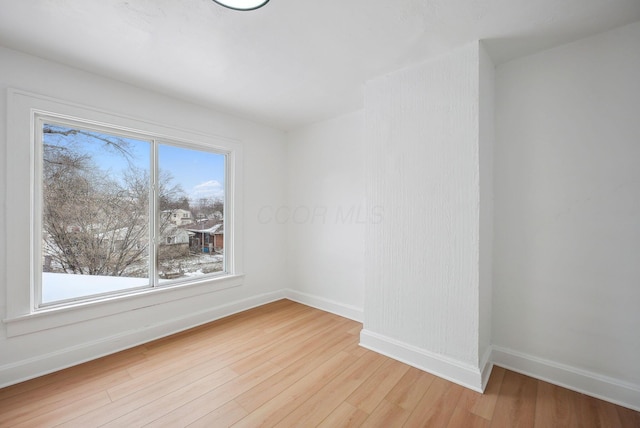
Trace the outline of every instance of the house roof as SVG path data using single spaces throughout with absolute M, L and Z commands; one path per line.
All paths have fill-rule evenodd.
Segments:
M 640 1 L 636 0 L 326 0 L 319 1 L 272 0 L 263 8 L 248 13 L 226 9 L 209 0 L 122 0 L 102 1 L 68 0 L 63 2 L 0 0 L 0 44 L 182 99 L 227 112 L 286 130 L 359 109 L 363 104 L 363 85 L 367 80 L 446 52 L 476 40 L 485 40 L 490 56 L 498 63 L 640 20 Z
M 221 223 L 217 220 L 209 220 L 196 224 L 196 228 L 193 223 L 183 227 L 186 231 L 197 233 L 203 233 L 212 235 L 215 234 L 220 234 L 224 233 L 223 223 Z

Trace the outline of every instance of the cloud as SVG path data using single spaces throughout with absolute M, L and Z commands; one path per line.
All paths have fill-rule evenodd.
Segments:
M 191 198 L 195 200 L 202 198 L 224 199 L 224 185 L 216 180 L 210 180 L 194 186 L 191 192 Z

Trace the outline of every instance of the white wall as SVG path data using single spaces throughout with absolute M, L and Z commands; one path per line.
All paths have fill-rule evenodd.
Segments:
M 367 161 L 367 197 L 371 206 L 384 208 L 383 222 L 368 224 L 365 242 L 365 318 L 361 341 L 364 345 L 478 390 L 482 388 L 479 347 L 481 340 L 487 342 L 487 336 L 480 337 L 480 168 L 491 164 L 485 159 L 481 164 L 480 109 L 480 73 L 488 68 L 486 57 L 480 67 L 481 45 L 474 43 L 448 54 L 368 82 L 366 89 L 365 147 L 369 155 Z M 482 80 L 483 91 L 491 85 Z M 491 223 L 484 218 L 483 227 Z M 485 128 L 484 137 L 491 136 Z
M 139 343 L 239 310 L 282 296 L 286 238 L 285 227 L 277 223 L 261 223 L 258 217 L 262 206 L 285 203 L 286 140 L 282 132 L 78 70 L 0 47 L 0 130 L 0 163 L 2 170 L 0 177 L 1 200 L 0 223 L 2 233 L 0 243 L 0 320 L 6 318 L 6 256 L 12 245 L 5 240 L 7 216 L 29 216 L 29 212 L 17 212 L 6 198 L 6 188 L 15 177 L 6 178 L 6 163 L 14 161 L 6 158 L 7 88 L 11 87 L 183 129 L 240 140 L 243 145 L 244 171 L 244 281 L 241 286 L 160 305 L 153 305 L 137 310 L 35 333 L 8 338 L 5 324 L 0 325 L 0 385 L 7 384 Z
M 289 134 L 287 171 L 288 179 L 288 203 L 277 216 L 276 221 L 286 222 L 288 231 L 289 283 L 293 291 L 292 298 L 361 321 L 364 299 L 364 231 L 369 215 L 366 211 L 364 183 L 364 111 L 359 111 L 299 129 Z M 274 217 L 276 213 L 264 211 L 265 218 Z
M 493 332 L 496 362 L 640 409 L 640 22 L 502 65 L 496 71 L 496 81 L 495 214 Z

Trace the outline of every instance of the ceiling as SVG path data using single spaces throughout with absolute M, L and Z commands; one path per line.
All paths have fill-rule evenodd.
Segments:
M 622 25 L 640 20 L 640 0 L 271 0 L 263 9 L 247 12 L 226 9 L 209 0 L 0 0 L 0 45 L 33 54 L 286 130 L 362 108 L 364 83 L 371 78 L 445 52 L 478 39 L 484 40 L 494 62 L 499 63 Z

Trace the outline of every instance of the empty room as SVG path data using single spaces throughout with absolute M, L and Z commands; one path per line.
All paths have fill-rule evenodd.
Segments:
M 640 0 L 323 0 L 0 0 L 0 427 L 316 427 L 363 426 L 382 427 L 640 427 Z

